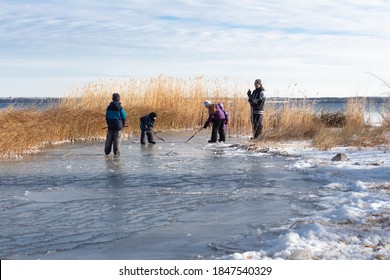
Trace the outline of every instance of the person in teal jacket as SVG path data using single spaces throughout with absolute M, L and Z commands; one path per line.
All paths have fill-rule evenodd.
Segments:
M 105 145 L 105 154 L 108 155 L 111 153 L 111 149 L 113 148 L 113 152 L 115 156 L 120 156 L 120 145 L 122 137 L 121 131 L 125 125 L 126 121 L 126 113 L 121 104 L 120 100 L 120 96 L 117 92 L 112 95 L 112 101 L 109 105 L 106 110 L 106 120 L 108 128 Z

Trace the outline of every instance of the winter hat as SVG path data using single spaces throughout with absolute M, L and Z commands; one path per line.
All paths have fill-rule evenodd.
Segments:
M 120 101 L 120 95 L 118 93 L 114 93 L 112 96 L 112 100 L 115 101 Z
M 153 112 L 152 111 L 149 115 L 151 118 L 156 119 L 157 117 L 157 113 Z
M 255 84 L 258 83 L 256 84 L 262 85 L 261 79 L 257 79 L 255 80 Z
M 212 103 L 210 100 L 206 100 L 204 103 L 205 108 L 206 107 L 209 107 Z

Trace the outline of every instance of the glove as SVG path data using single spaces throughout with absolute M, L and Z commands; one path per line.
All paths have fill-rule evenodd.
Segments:
M 208 127 L 208 124 L 204 124 L 203 129 L 204 127 L 204 129 Z
M 253 104 L 253 100 L 250 98 L 249 97 L 248 102 L 251 104 Z
M 252 96 L 251 95 L 251 90 L 249 88 L 247 93 L 248 97 Z

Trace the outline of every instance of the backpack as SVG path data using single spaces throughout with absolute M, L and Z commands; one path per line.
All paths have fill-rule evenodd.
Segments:
M 223 103 L 217 103 L 217 108 L 221 110 L 224 114 L 225 116 L 225 124 L 228 124 L 229 120 L 229 115 L 224 109 Z

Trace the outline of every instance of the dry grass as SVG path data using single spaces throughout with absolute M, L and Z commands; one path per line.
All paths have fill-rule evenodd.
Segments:
M 237 86 L 227 85 L 228 81 L 209 80 L 199 77 L 185 79 L 159 76 L 151 79 L 135 79 L 121 80 L 105 79 L 93 82 L 83 87 L 71 90 L 68 96 L 61 102 L 41 111 L 9 107 L 0 111 L 0 157 L 17 156 L 57 142 L 105 138 L 105 111 L 113 92 L 120 92 L 121 100 L 128 116 L 127 127 L 124 132 L 130 135 L 139 133 L 139 117 L 152 111 L 158 112 L 156 130 L 172 130 L 193 129 L 201 126 L 207 118 L 207 111 L 202 104 L 206 98 L 216 102 L 223 102 L 231 120 L 228 129 L 228 136 L 251 135 L 250 111 L 245 92 Z M 370 146 L 388 142 L 389 123 L 384 120 L 383 125 L 375 128 L 367 126 L 364 121 L 365 99 L 349 99 L 346 112 L 342 114 L 345 122 L 341 125 L 331 125 L 315 114 L 314 104 L 302 99 L 287 99 L 282 106 L 267 101 L 264 116 L 264 132 L 260 141 L 312 140 L 313 145 L 324 150 L 339 145 Z M 389 105 L 383 116 L 390 120 Z
M 320 124 L 316 117 L 314 109 L 314 104 L 309 102 L 304 99 L 287 99 L 281 108 L 276 108 L 276 104 L 269 105 L 265 108 L 263 126 L 264 124 L 264 133 L 262 139 L 267 140 L 278 141 L 296 139 L 308 139 L 314 136 Z
M 348 145 L 358 147 L 376 146 L 389 143 L 389 138 L 387 134 L 389 128 L 384 121 L 381 126 L 377 126 L 373 127 L 365 123 L 365 117 L 364 117 L 366 105 L 366 100 L 361 98 L 352 98 L 348 100 L 346 111 L 343 117 L 344 124 L 340 126 L 338 124 L 332 127 L 320 128 L 313 139 L 313 145 L 322 149 L 328 149 L 335 146 Z M 340 119 L 340 116 L 336 117 Z

